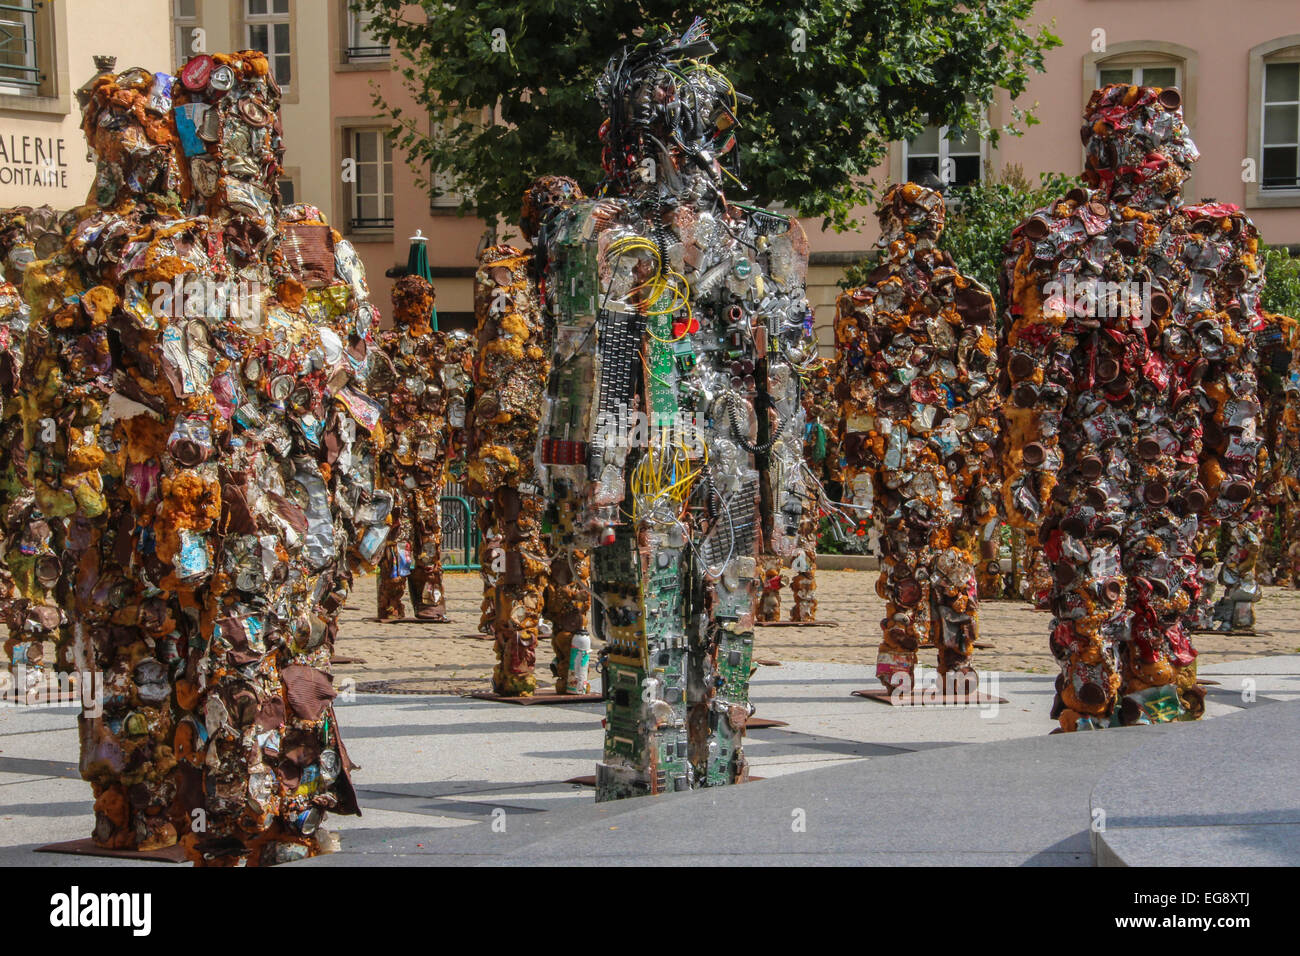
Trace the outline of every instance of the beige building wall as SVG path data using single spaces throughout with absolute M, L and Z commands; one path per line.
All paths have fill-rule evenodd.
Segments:
M 169 70 L 170 0 L 48 0 L 35 14 L 37 64 L 46 77 L 36 95 L 0 92 L 0 207 L 47 204 L 61 210 L 84 204 L 93 182 L 94 164 L 88 160 L 75 91 L 95 74 L 93 55 L 116 55 L 118 71 L 137 65 L 153 71 Z M 16 18 L 14 11 L 0 11 L 0 19 Z

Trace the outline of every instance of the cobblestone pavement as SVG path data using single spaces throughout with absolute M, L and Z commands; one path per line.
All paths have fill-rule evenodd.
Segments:
M 492 642 L 477 633 L 481 587 L 477 573 L 449 573 L 445 577 L 449 623 L 437 624 L 410 621 L 382 625 L 375 620 L 375 578 L 360 578 L 340 621 L 339 656 L 365 659 L 365 664 L 339 664 L 337 673 L 355 678 L 361 688 L 370 681 L 406 681 L 391 687 L 428 692 L 462 692 L 486 688 L 493 661 Z M 761 661 L 822 661 L 863 665 L 864 686 L 870 686 L 884 604 L 875 591 L 876 571 L 823 571 L 818 574 L 819 618 L 839 626 L 759 627 L 755 655 Z M 985 602 L 981 608 L 981 640 L 994 646 L 976 651 L 975 662 L 978 669 L 1055 674 L 1056 666 L 1046 645 L 1050 615 L 1015 601 Z M 1217 663 L 1269 655 L 1300 652 L 1300 591 L 1267 587 L 1257 608 L 1258 626 L 1255 635 L 1196 634 L 1192 637 L 1203 663 Z M 545 639 L 538 650 L 539 676 L 545 683 L 551 654 Z M 932 668 L 935 656 L 922 649 L 921 662 Z M 789 613 L 789 590 L 782 595 Z
M 385 689 L 429 693 L 461 693 L 486 689 L 494 659 L 491 640 L 477 633 L 481 595 L 480 577 L 475 572 L 445 574 L 449 623 L 433 624 L 411 620 L 385 625 L 376 620 L 376 589 L 374 575 L 360 577 L 341 616 L 336 656 L 354 661 L 337 663 L 338 677 L 355 679 L 358 691 L 376 689 L 373 682 L 392 682 Z M 836 622 L 837 626 L 795 626 L 759 627 L 755 655 L 759 662 L 817 661 L 862 665 L 864 685 L 870 687 L 884 604 L 875 591 L 876 571 L 823 571 L 818 574 L 819 620 Z M 1018 601 L 985 602 L 981 608 L 981 641 L 993 645 L 976 651 L 975 663 L 978 669 L 1053 674 L 1057 669 L 1046 644 L 1050 616 Z M 1300 591 L 1267 586 L 1257 610 L 1257 633 L 1250 635 L 1194 634 L 1193 640 L 1203 663 L 1219 663 L 1277 654 L 1300 653 Z M 538 649 L 539 679 L 548 684 L 549 642 L 544 639 Z M 920 662 L 933 668 L 935 654 L 922 649 Z M 789 612 L 789 589 L 783 593 L 785 614 Z M 46 660 L 54 660 L 52 647 L 46 646 Z

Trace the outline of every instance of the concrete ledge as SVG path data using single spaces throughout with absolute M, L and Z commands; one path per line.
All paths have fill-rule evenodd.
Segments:
M 1239 865 L 1300 866 L 1300 795 L 1295 788 L 1296 768 L 1300 761 L 1300 702 L 1275 702 L 1197 724 L 1170 724 L 1109 766 L 1094 789 L 1090 803 L 1092 820 L 1104 820 L 1104 828 L 1091 834 L 1098 865 L 1179 867 Z

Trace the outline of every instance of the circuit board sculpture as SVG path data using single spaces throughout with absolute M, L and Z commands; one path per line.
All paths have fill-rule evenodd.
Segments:
M 837 386 L 842 408 L 845 500 L 880 523 L 882 570 L 876 589 L 887 605 L 875 674 L 888 691 L 907 694 L 914 690 L 918 647 L 930 643 L 938 649 L 938 669 L 943 695 L 963 699 L 975 692 L 979 678 L 970 663 L 978 625 L 976 570 L 980 538 L 990 538 L 997 519 L 994 451 L 997 439 L 996 350 L 992 327 L 996 309 L 992 296 L 977 280 L 962 275 L 935 246 L 944 224 L 944 202 L 939 192 L 908 182 L 890 187 L 880 205 L 882 257 L 865 284 L 839 296 L 836 322 Z
M 758 553 L 792 554 L 808 494 L 802 465 L 803 417 L 799 375 L 815 354 L 805 297 L 807 241 L 796 220 L 727 202 L 721 159 L 735 143 L 731 132 L 742 97 L 702 58 L 716 51 L 698 19 L 682 37 L 625 48 L 611 59 L 596 89 L 607 118 L 601 130 L 606 176 L 602 198 L 577 203 L 554 219 L 546 234 L 544 311 L 552 325 L 553 359 L 538 451 L 545 487 L 558 506 L 552 540 L 563 549 L 591 548 L 596 633 L 607 642 L 605 748 L 597 776 L 597 800 L 736 783 L 748 777 L 741 743 L 748 718 Z
M 1009 519 L 1036 532 L 1053 572 L 1051 649 L 1061 668 L 1052 715 L 1065 731 L 1198 718 L 1204 710 L 1204 689 L 1196 683 L 1196 652 L 1187 633 L 1188 613 L 1201 591 L 1194 546 L 1202 529 L 1243 521 L 1252 495 L 1261 440 L 1255 370 L 1255 334 L 1263 325 L 1259 297 L 1263 281 L 1257 230 L 1239 208 L 1225 204 L 1183 205 L 1182 187 L 1199 155 L 1184 123 L 1178 90 L 1114 85 L 1095 91 L 1085 109 L 1086 184 L 1036 213 L 1014 231 L 1004 277 L 1010 308 L 1006 373 L 1009 477 L 1003 490 Z

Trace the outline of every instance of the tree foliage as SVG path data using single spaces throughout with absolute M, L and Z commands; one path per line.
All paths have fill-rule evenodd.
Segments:
M 1300 259 L 1292 255 L 1284 245 L 1264 248 L 1263 261 L 1265 272 L 1265 286 L 1260 302 L 1267 311 L 1300 318 Z
M 821 216 L 837 229 L 853 226 L 852 209 L 873 199 L 871 171 L 887 157 L 889 143 L 917 136 L 928 122 L 975 130 L 998 88 L 1018 96 L 1033 72 L 1043 70 L 1043 53 L 1061 42 L 1045 28 L 1025 28 L 1035 0 L 867 0 L 786 2 L 713 0 L 694 11 L 660 0 L 619 3 L 585 0 L 423 3 L 421 17 L 403 0 L 355 0 L 354 7 L 375 13 L 372 30 L 380 42 L 393 42 L 398 52 L 397 68 L 422 112 L 414 117 L 378 97 L 375 104 L 398 120 L 396 143 L 433 193 L 435 181 L 465 195 L 460 212 L 476 212 L 489 222 L 517 222 L 521 193 L 537 175 L 566 174 L 593 190 L 602 178 L 597 131 L 602 120 L 592 92 L 596 78 L 618 46 L 667 31 L 679 34 L 700 12 L 719 51 L 711 60 L 753 103 L 743 109 L 739 134 L 745 201 L 784 205 L 805 216 Z M 1032 114 L 1014 108 L 1009 125 L 981 131 L 992 139 L 1036 122 Z

